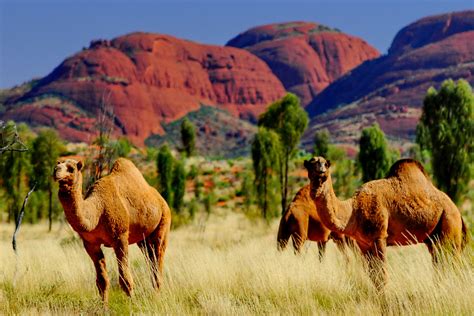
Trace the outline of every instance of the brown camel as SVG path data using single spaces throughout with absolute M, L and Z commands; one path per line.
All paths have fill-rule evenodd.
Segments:
M 117 258 L 120 278 L 119 283 L 128 296 L 132 296 L 133 282 L 129 269 L 128 258 L 128 245 L 136 243 L 150 260 L 154 286 L 159 289 L 163 265 L 164 253 L 166 249 L 171 220 L 170 210 L 166 202 L 154 188 L 148 185 L 140 172 L 130 160 L 119 158 L 114 164 L 109 175 L 100 179 L 94 183 L 84 200 L 82 194 L 82 162 L 69 159 L 58 161 L 54 171 L 54 179 L 59 182 L 59 190 L 58 197 L 64 209 L 66 218 L 72 227 L 80 236 L 87 252 L 94 264 L 97 276 L 96 283 L 100 294 L 104 302 L 108 303 L 108 293 L 109 283 L 104 255 L 101 249 L 101 245 L 113 248 Z
M 420 163 L 411 159 L 403 159 L 396 162 L 391 168 L 388 175 L 385 179 L 370 181 L 361 186 L 351 199 L 342 202 L 334 194 L 330 172 L 330 162 L 322 157 L 315 157 L 310 160 L 304 162 L 311 185 L 311 196 L 316 206 L 318 214 L 323 224 L 333 231 L 344 234 L 355 239 L 368 262 L 373 280 L 378 288 L 382 288 L 386 281 L 385 259 L 386 255 L 386 246 L 422 243 L 426 244 L 433 258 L 434 263 L 438 262 L 439 246 L 449 245 L 455 253 L 460 253 L 467 242 L 467 231 L 464 222 L 458 209 L 447 195 L 434 187 Z
M 278 249 L 282 250 L 286 248 L 289 238 L 292 237 L 293 246 L 296 253 L 300 253 L 305 241 L 310 240 L 317 243 L 320 261 L 325 251 L 327 241 L 331 238 L 342 252 L 345 253 L 345 245 L 349 243 L 344 235 L 336 232 L 332 232 L 322 224 L 317 212 L 316 207 L 310 196 L 310 185 L 308 184 L 300 189 L 296 194 L 293 200 L 288 207 L 281 219 L 278 232 L 277 243 Z

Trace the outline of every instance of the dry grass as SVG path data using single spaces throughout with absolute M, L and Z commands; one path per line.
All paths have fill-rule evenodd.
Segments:
M 277 253 L 275 237 L 278 223 L 268 226 L 262 223 L 250 221 L 237 213 L 226 216 L 212 215 L 210 221 L 181 228 L 172 232 L 165 263 L 165 283 L 159 295 L 153 290 L 144 258 L 136 246 L 131 246 L 131 265 L 135 283 L 135 296 L 130 300 L 122 293 L 118 285 L 116 261 L 110 249 L 105 249 L 112 286 L 109 310 L 114 314 L 211 314 L 215 315 L 236 314 L 337 314 L 352 315 L 389 314 L 452 315 L 472 314 L 474 310 L 474 273 L 471 249 L 464 257 L 463 262 L 451 265 L 441 272 L 433 270 L 429 255 L 423 245 L 390 249 L 388 254 L 390 281 L 384 296 L 377 294 L 363 269 L 359 257 L 353 256 L 348 264 L 331 242 L 323 262 L 318 262 L 315 244 L 308 244 L 304 255 L 296 256 L 290 251 Z M 65 225 L 61 230 L 56 225 L 54 233 L 46 234 L 46 225 L 23 226 L 20 234 L 18 259 L 11 249 L 10 237 L 13 227 L 2 225 L 0 236 L 0 314 L 55 314 L 104 313 L 95 286 L 95 276 L 92 264 L 74 233 Z

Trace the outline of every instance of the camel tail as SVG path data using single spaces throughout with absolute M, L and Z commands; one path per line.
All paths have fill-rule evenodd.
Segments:
M 284 250 L 286 247 L 291 234 L 288 232 L 287 225 L 286 216 L 283 216 L 281 219 L 278 232 L 277 239 L 277 249 L 280 251 Z
M 461 249 L 463 250 L 465 248 L 469 241 L 470 240 L 469 231 L 463 219 L 461 217 L 462 223 L 462 238 Z

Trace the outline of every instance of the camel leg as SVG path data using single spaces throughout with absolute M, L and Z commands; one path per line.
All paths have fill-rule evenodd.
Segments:
M 151 236 L 150 236 L 138 243 L 138 245 L 144 255 L 151 270 L 152 274 L 152 283 L 155 288 L 157 287 L 158 273 L 156 262 L 156 254 L 154 248 L 154 244 L 153 239 L 150 239 Z
M 99 245 L 87 243 L 86 241 L 83 241 L 84 246 L 88 254 L 91 258 L 94 264 L 96 271 L 96 284 L 103 302 L 107 304 L 108 300 L 109 281 L 106 268 L 106 263 L 104 255 Z
M 308 237 L 307 234 L 307 230 L 305 227 L 309 226 L 306 224 L 308 223 L 299 223 L 298 227 L 297 227 L 296 231 L 293 232 L 292 235 L 293 246 L 295 250 L 295 254 L 300 254 L 303 246 Z
M 168 236 L 170 228 L 170 219 L 162 219 L 159 225 L 152 234 L 139 244 L 140 247 L 144 253 L 150 261 L 150 269 L 151 267 L 153 285 L 157 290 L 160 288 L 161 282 L 161 278 L 163 274 L 164 259 L 164 255 L 167 247 L 168 241 Z
M 318 251 L 318 255 L 319 261 L 322 261 L 326 250 L 327 241 L 321 241 L 317 242 Z
M 460 255 L 462 247 L 462 221 L 461 226 L 457 224 L 457 219 L 449 216 L 444 212 L 440 219 L 440 220 L 428 239 L 424 241 L 432 257 L 433 265 L 438 266 L 441 262 L 443 255 Z
M 286 247 L 288 243 L 288 241 L 291 235 L 286 226 L 287 225 L 288 225 L 284 220 L 284 218 L 282 218 L 280 222 L 277 238 L 277 249 L 280 251 L 284 250 Z
M 361 249 L 368 264 L 368 271 L 371 278 L 376 287 L 378 291 L 383 291 L 384 288 L 387 282 L 387 274 L 385 264 L 386 258 L 386 239 L 376 239 L 369 247 L 361 248 Z
M 347 241 L 348 239 L 349 238 L 342 235 L 340 236 L 333 233 L 331 233 L 331 237 L 339 250 L 342 254 L 343 255 L 346 262 L 349 262 L 349 258 L 348 249 L 349 246 Z
M 306 237 L 300 232 L 296 232 L 291 235 L 295 254 L 300 254 L 305 241 L 306 241 Z
M 129 269 L 128 260 L 128 238 L 127 234 L 122 234 L 119 238 L 114 246 L 114 250 L 117 258 L 118 263 L 119 277 L 119 282 L 121 287 L 128 296 L 132 296 L 133 290 L 133 280 Z

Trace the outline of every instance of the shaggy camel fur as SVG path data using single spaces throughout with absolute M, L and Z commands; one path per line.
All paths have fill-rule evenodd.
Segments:
M 299 190 L 285 212 L 281 219 L 278 232 L 277 243 L 278 249 L 282 250 L 286 248 L 289 238 L 292 237 L 293 246 L 296 253 L 300 253 L 303 245 L 306 240 L 310 240 L 317 243 L 319 254 L 321 260 L 325 251 L 327 241 L 331 238 L 336 244 L 341 251 L 345 251 L 344 245 L 349 242 L 344 235 L 336 232 L 332 232 L 322 224 L 317 212 L 316 207 L 310 196 L 310 185 L 306 185 Z
M 107 304 L 109 283 L 104 255 L 101 249 L 101 245 L 113 248 L 117 258 L 120 278 L 119 283 L 128 296 L 132 296 L 133 282 L 129 269 L 128 258 L 128 245 L 136 243 L 150 260 L 154 286 L 159 289 L 163 265 L 164 253 L 166 249 L 171 220 L 171 212 L 166 202 L 154 188 L 148 185 L 140 172 L 130 160 L 119 158 L 114 164 L 109 175 L 98 180 L 91 188 L 84 199 L 82 193 L 82 162 L 69 159 L 62 161 L 58 161 L 54 171 L 54 179 L 59 182 L 59 190 L 58 197 L 64 209 L 66 218 L 72 227 L 80 236 L 87 252 L 95 266 L 97 276 L 96 283 L 103 301 Z
M 341 202 L 336 196 L 334 192 L 329 168 L 331 163 L 322 157 L 316 157 L 304 162 L 311 184 L 311 196 L 316 205 L 318 214 L 323 224 L 331 230 L 354 238 L 368 261 L 374 283 L 380 288 L 386 283 L 386 272 L 385 268 L 386 246 L 426 243 L 435 264 L 438 260 L 437 246 L 450 245 L 456 253 L 460 253 L 467 242 L 466 227 L 458 209 L 447 195 L 434 187 L 420 163 L 411 159 L 403 159 L 396 162 L 391 168 L 388 175 L 385 179 L 370 181 L 361 186 L 351 199 Z

